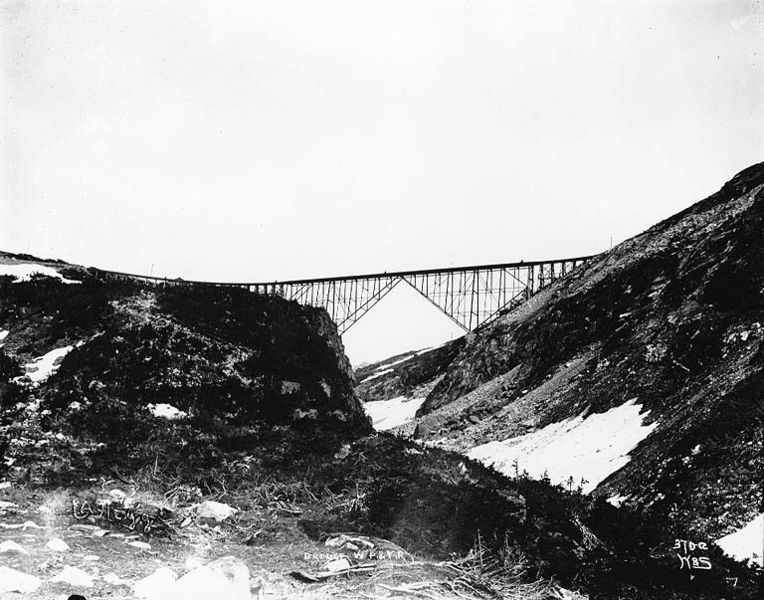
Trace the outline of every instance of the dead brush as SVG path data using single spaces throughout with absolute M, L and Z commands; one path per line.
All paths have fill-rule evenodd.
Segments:
M 276 514 L 296 516 L 303 513 L 301 505 L 308 503 L 314 503 L 319 501 L 319 497 L 306 481 L 278 482 L 267 477 L 256 484 L 242 485 L 228 494 L 231 498 L 236 500 L 238 504 L 265 511 L 272 514 Z
M 329 512 L 342 512 L 346 511 L 353 512 L 365 512 L 368 508 L 368 492 L 363 491 L 356 485 L 355 489 L 344 488 L 341 492 L 337 493 L 333 492 L 326 487 L 321 495 L 321 502 Z
M 193 486 L 180 483 L 177 483 L 165 492 L 164 495 L 164 499 L 174 507 L 181 506 L 186 506 L 200 502 L 203 498 L 201 490 L 197 486 Z
M 405 598 L 435 600 L 490 600 L 497 599 L 522 600 L 546 600 L 555 596 L 557 589 L 551 582 L 542 580 L 531 582 L 520 581 L 517 574 L 520 569 L 509 563 L 509 555 L 501 556 L 489 552 L 477 541 L 475 547 L 465 556 L 447 561 L 437 562 L 412 560 L 387 564 L 378 564 L 367 577 L 354 583 L 347 578 L 329 585 L 323 590 L 338 598 L 364 598 L 370 600 L 381 600 L 385 598 Z
M 344 504 L 350 512 L 364 512 L 368 509 L 367 499 L 368 493 L 360 491 L 357 485 L 354 491 L 347 491 L 348 495 L 348 499 L 344 503 Z

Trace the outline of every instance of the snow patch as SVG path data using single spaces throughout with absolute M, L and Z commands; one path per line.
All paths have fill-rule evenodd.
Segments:
M 389 368 L 379 371 L 378 371 L 362 380 L 358 383 L 363 383 L 377 378 L 390 373 L 394 370 L 390 368 Z
M 30 281 L 34 275 L 40 275 L 59 279 L 62 283 L 69 284 L 78 284 L 82 282 L 65 278 L 55 269 L 51 267 L 29 263 L 22 264 L 0 264 L 0 276 L 11 276 L 15 278 L 14 283 Z
M 542 478 L 545 472 L 553 483 L 568 486 L 569 477 L 573 477 L 573 487 L 581 486 L 584 493 L 590 493 L 600 482 L 630 462 L 629 453 L 658 426 L 656 422 L 645 426 L 642 421 L 649 411 L 641 415 L 641 405 L 636 403 L 636 398 L 603 413 L 586 416 L 582 415 L 549 425 L 537 431 L 502 441 L 495 441 L 472 448 L 467 455 L 488 465 L 509 476 L 514 476 L 516 469 L 521 473 L 526 470 L 531 477 Z
M 8 330 L 0 330 L 0 342 L 1 342 L 8 336 L 9 332 Z
M 70 345 L 64 347 L 55 349 L 35 359 L 24 366 L 25 370 L 25 375 L 14 379 L 14 381 L 20 381 L 26 378 L 30 380 L 33 385 L 37 385 L 47 379 L 57 371 L 61 361 L 75 346 Z
M 617 494 L 616 495 L 609 497 L 607 500 L 608 503 L 617 508 L 621 506 L 629 497 Z
M 405 356 L 402 358 L 392 362 L 386 363 L 380 366 L 377 370 L 383 369 L 387 369 L 391 367 L 408 361 L 415 357 L 418 353 L 415 352 Z
M 717 540 L 716 544 L 728 555 L 739 561 L 745 561 L 764 566 L 764 513 L 757 516 L 751 521 L 740 529 Z
M 389 400 L 366 402 L 364 406 L 366 413 L 371 419 L 374 428 L 379 431 L 389 430 L 414 420 L 416 411 L 421 407 L 426 398 L 412 399 L 404 396 L 400 396 Z
M 156 417 L 164 418 L 169 420 L 173 420 L 187 417 L 187 413 L 178 409 L 170 404 L 162 403 L 157 404 L 149 404 L 148 408 L 152 415 Z

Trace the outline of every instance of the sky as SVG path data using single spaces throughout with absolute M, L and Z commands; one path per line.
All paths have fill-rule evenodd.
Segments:
M 716 191 L 739 170 L 764 159 L 764 11 L 761 2 L 696 0 L 567 1 L 557 0 L 469 1 L 437 0 L 236 2 L 156 0 L 0 1 L 0 91 L 0 248 L 110 269 L 192 279 L 264 281 L 577 256 L 600 252 Z M 448 340 L 460 331 L 413 291 L 401 285 L 343 337 L 352 362 L 357 363 Z

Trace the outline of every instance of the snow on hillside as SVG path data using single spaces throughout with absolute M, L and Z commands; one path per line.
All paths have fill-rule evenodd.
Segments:
M 409 422 L 413 420 L 416 412 L 423 403 L 425 398 L 412 399 L 404 396 L 400 396 L 389 400 L 367 402 L 364 405 L 366 412 L 372 420 L 373 428 L 379 431 L 389 430 Z
M 757 516 L 742 528 L 717 540 L 716 543 L 725 553 L 739 561 L 749 561 L 764 567 L 764 513 Z
M 160 403 L 156 404 L 149 404 L 147 407 L 153 416 L 170 420 L 185 418 L 187 413 L 167 403 Z
M 586 416 L 582 415 L 549 425 L 537 431 L 502 441 L 494 441 L 476 447 L 468 452 L 468 456 L 494 468 L 511 477 L 526 470 L 531 477 L 540 478 L 546 473 L 552 482 L 567 486 L 572 475 L 574 487 L 581 486 L 584 493 L 589 493 L 601 482 L 629 462 L 629 452 L 644 439 L 657 427 L 657 423 L 646 425 L 642 421 L 648 413 L 640 414 L 641 406 L 633 399 L 604 413 Z
M 9 331 L 7 330 L 0 330 L 0 342 L 4 342 L 3 341 L 7 336 L 9 333 Z M 0 346 L 2 346 L 2 343 L 0 343 Z
M 613 506 L 619 508 L 627 499 L 628 501 L 628 496 L 620 495 L 619 493 L 608 498 L 607 501 L 609 503 Z
M 390 373 L 394 370 L 390 368 L 391 369 L 385 369 L 378 371 L 375 372 L 371 375 L 363 379 L 360 383 L 368 382 L 369 381 Z
M 64 277 L 55 269 L 47 266 L 30 263 L 24 263 L 22 264 L 0 264 L 0 276 L 11 276 L 15 278 L 14 283 L 29 281 L 35 275 L 40 275 L 59 279 L 62 283 L 69 284 L 77 284 L 82 282 L 71 280 Z
M 395 367 L 409 361 L 414 358 L 436 348 L 439 348 L 449 342 L 447 342 L 439 346 L 426 348 L 416 351 L 411 352 L 396 360 L 389 362 L 386 361 L 378 364 L 374 372 L 357 383 L 360 383 L 358 384 L 370 381 L 391 373 L 395 371 L 394 367 Z M 363 366 L 370 366 L 367 364 L 360 365 L 355 369 L 359 369 Z
M 64 347 L 55 349 L 25 365 L 25 375 L 15 379 L 18 380 L 27 378 L 34 384 L 38 384 L 45 380 L 57 371 L 59 365 L 64 356 L 70 352 L 76 346 L 70 345 Z

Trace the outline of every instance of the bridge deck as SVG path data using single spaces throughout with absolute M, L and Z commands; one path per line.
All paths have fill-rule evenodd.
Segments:
M 340 333 L 344 333 L 401 282 L 407 283 L 467 332 L 515 308 L 537 292 L 592 258 L 592 255 L 572 258 L 415 270 L 266 282 L 220 282 L 166 278 L 114 271 L 97 270 L 105 275 L 163 285 L 193 285 L 244 288 L 254 293 L 279 296 L 305 304 L 326 309 L 338 326 Z

